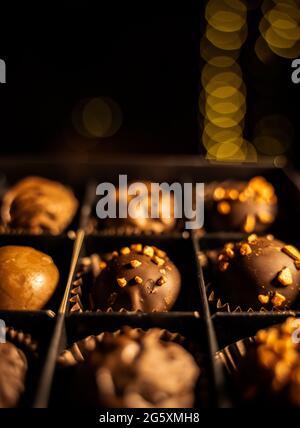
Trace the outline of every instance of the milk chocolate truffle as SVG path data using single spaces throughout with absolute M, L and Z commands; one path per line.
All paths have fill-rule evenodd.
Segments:
M 219 183 L 212 183 L 206 187 L 205 194 L 205 227 L 211 231 L 235 231 L 247 233 L 261 233 L 267 230 L 271 226 L 275 219 L 277 214 L 277 199 L 273 186 L 262 177 L 255 177 L 248 182 L 230 181 Z
M 163 193 L 160 194 L 157 218 L 152 218 L 151 213 L 151 204 L 152 200 L 151 187 L 151 183 L 147 182 L 143 183 L 147 188 L 147 194 L 143 195 L 139 192 L 140 202 L 135 206 L 134 217 L 129 215 L 124 219 L 120 218 L 103 220 L 104 227 L 109 228 L 127 228 L 130 232 L 130 229 L 136 229 L 140 231 L 157 234 L 169 232 L 175 228 L 176 224 L 174 205 L 174 197 L 173 193 L 167 196 Z M 128 196 L 124 193 L 117 190 L 117 203 L 129 204 L 133 200 L 133 196 Z
M 43 308 L 54 292 L 57 286 L 59 278 L 59 272 L 51 257 L 30 247 L 22 246 L 5 246 L 0 248 L 0 310 L 37 310 Z
M 300 319 L 288 318 L 282 325 L 278 325 L 258 331 L 253 344 L 247 349 L 246 354 L 240 362 L 236 376 L 237 384 L 241 393 L 242 399 L 248 402 L 261 402 L 268 407 L 300 407 L 300 343 L 299 339 L 300 323 Z
M 155 328 L 144 333 L 130 328 L 126 328 L 117 336 L 110 333 L 105 333 L 103 338 L 97 344 L 94 350 L 88 354 L 84 363 L 79 369 L 78 384 L 83 398 L 82 404 L 94 407 L 123 408 L 169 408 L 192 407 L 194 402 L 194 390 L 200 371 L 192 355 L 180 345 L 173 342 L 161 340 L 161 331 Z
M 54 235 L 61 234 L 71 222 L 77 210 L 78 203 L 72 191 L 63 185 L 57 182 L 38 177 L 28 177 L 20 181 L 5 194 L 2 203 L 1 215 L 4 226 L 15 229 L 20 229 L 35 234 L 46 232 Z
M 27 361 L 24 353 L 15 346 L 9 342 L 4 343 L 0 343 L 0 408 L 11 408 L 16 407 L 25 388 L 25 379 L 28 367 Z
M 262 237 L 258 237 L 254 234 L 249 236 L 247 240 L 237 243 L 227 243 L 221 252 L 218 257 L 217 276 L 217 293 L 221 294 L 221 299 L 229 304 L 232 309 L 240 306 L 244 311 L 250 308 L 257 310 L 264 308 L 268 310 L 276 309 L 283 310 L 297 307 L 300 291 L 300 253 L 294 246 L 286 244 L 270 236 Z
M 160 250 L 156 247 L 139 244 L 134 244 L 129 247 L 122 247 L 119 252 L 116 251 L 111 254 L 111 259 L 100 273 L 93 286 L 91 292 L 91 299 L 94 309 L 107 310 L 109 307 L 116 311 L 123 309 L 130 311 L 135 311 L 139 310 L 144 312 L 163 311 L 167 311 L 171 309 L 177 298 L 180 290 L 181 282 L 180 273 L 174 264 L 170 261 L 165 252 Z

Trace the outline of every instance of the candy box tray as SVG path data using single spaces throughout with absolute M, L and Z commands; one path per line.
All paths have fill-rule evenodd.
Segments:
M 60 379 L 57 371 L 56 360 L 61 351 L 74 341 L 91 334 L 116 330 L 125 325 L 146 329 L 156 326 L 186 335 L 202 346 L 206 386 L 207 394 L 197 394 L 198 399 L 196 405 L 200 407 L 228 407 L 234 404 L 232 392 L 222 369 L 215 359 L 216 352 L 224 346 L 237 339 L 246 337 L 269 323 L 277 323 L 289 314 L 239 313 L 211 313 L 207 297 L 203 270 L 198 256 L 202 250 L 234 238 L 232 234 L 225 233 L 219 234 L 207 232 L 200 238 L 197 232 L 180 233 L 176 232 L 154 236 L 137 235 L 113 236 L 102 236 L 97 233 L 89 235 L 75 241 L 75 250 L 71 259 L 74 241 L 64 235 L 57 237 L 21 235 L 0 235 L 1 244 L 32 245 L 53 256 L 63 271 L 61 286 L 53 304 L 47 306 L 44 311 L 28 312 L 6 311 L 0 314 L 0 318 L 5 319 L 8 325 L 25 330 L 32 323 L 29 333 L 36 333 L 39 338 L 44 336 L 43 323 L 40 319 L 47 319 L 46 324 L 52 326 L 47 331 L 45 352 L 37 383 L 33 384 L 31 398 L 26 402 L 26 406 L 40 407 L 57 406 L 56 394 Z M 299 191 L 287 172 L 267 165 L 261 166 L 225 166 L 209 165 L 199 159 L 184 158 L 179 161 L 173 158 L 159 159 L 147 159 L 138 157 L 119 159 L 99 159 L 86 163 L 73 161 L 68 168 L 63 161 L 44 162 L 21 161 L 0 163 L 0 169 L 10 184 L 27 175 L 42 175 L 70 185 L 80 197 L 80 208 L 75 229 L 84 228 L 89 217 L 93 215 L 92 209 L 95 203 L 94 184 L 104 181 L 117 182 L 118 174 L 127 174 L 130 180 L 151 180 L 157 182 L 207 182 L 231 178 L 245 180 L 257 175 L 264 175 L 275 187 L 280 203 L 280 217 L 270 232 L 282 239 L 297 245 L 300 240 L 296 233 L 300 211 L 300 202 Z M 78 265 L 78 258 L 96 252 L 109 251 L 134 242 L 148 243 L 166 249 L 170 257 L 182 272 L 183 278 L 183 289 L 177 305 L 168 313 L 113 313 L 87 312 L 88 306 L 78 313 L 71 312 L 70 300 L 72 283 L 76 280 Z M 190 290 L 186 296 L 186 289 Z

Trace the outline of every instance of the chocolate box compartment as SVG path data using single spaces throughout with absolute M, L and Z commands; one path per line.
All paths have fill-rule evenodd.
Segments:
M 241 340 L 253 337 L 259 330 L 268 328 L 284 322 L 287 318 L 297 316 L 295 312 L 289 311 L 285 312 L 273 314 L 265 313 L 232 313 L 228 314 L 224 313 L 218 313 L 212 316 L 212 320 L 218 343 L 218 351 L 221 351 L 227 347 Z M 223 366 L 222 368 L 224 372 L 224 385 L 228 398 L 232 404 L 233 407 L 244 407 L 246 403 L 241 402 L 240 395 L 237 391 L 234 385 L 232 375 Z M 230 364 L 239 362 L 239 353 L 234 352 L 230 358 Z M 220 367 L 221 363 L 216 353 L 214 360 L 214 365 Z M 253 407 L 261 407 L 265 404 L 259 401 L 258 402 L 249 404 Z M 256 376 L 254 372 L 252 376 Z
M 31 176 L 37 176 L 59 182 L 67 187 L 70 187 L 73 191 L 79 203 L 76 214 L 70 224 L 64 232 L 65 235 L 68 231 L 75 231 L 78 229 L 80 222 L 81 209 L 84 204 L 87 192 L 85 180 L 80 180 L 80 174 L 75 175 L 73 168 L 58 163 L 53 163 L 40 160 L 36 162 L 30 161 L 24 161 L 16 160 L 12 165 L 10 162 L 0 163 L 0 203 L 5 192 L 12 186 L 24 178 Z M 5 233 L 16 234 L 23 233 L 22 231 L 11 228 Z M 25 230 L 23 234 L 27 234 Z M 48 233 L 44 233 L 43 234 L 48 235 Z
M 210 252 L 212 253 L 217 252 L 223 248 L 226 243 L 231 242 L 238 242 L 244 239 L 247 236 L 242 234 L 236 233 L 217 233 L 213 234 L 208 234 L 198 240 L 200 252 L 198 258 L 198 262 L 201 263 L 202 256 Z M 206 266 L 201 267 L 203 274 L 204 285 L 206 292 L 207 299 L 208 299 L 212 291 L 218 291 L 218 280 L 215 275 L 215 269 L 212 262 L 208 257 Z M 293 238 L 287 243 L 293 245 L 300 249 L 300 239 L 294 234 Z M 216 307 L 216 302 L 219 298 L 218 294 L 215 292 L 216 300 L 210 304 L 212 313 L 218 312 L 218 309 Z M 299 298 L 295 305 L 292 309 L 293 312 L 300 314 L 300 295 Z M 228 303 L 225 298 L 221 298 L 222 304 Z M 274 237 L 280 239 L 281 239 L 281 234 Z M 235 307 L 230 309 L 234 311 Z M 225 309 L 219 311 L 224 312 Z
M 56 291 L 49 301 L 43 309 L 45 311 L 49 310 L 55 313 L 58 311 L 60 305 L 65 292 L 65 288 L 67 283 L 72 255 L 74 241 L 66 236 L 58 236 L 56 237 L 48 235 L 21 235 L 8 234 L 4 235 L 0 235 L 0 246 L 12 245 L 32 247 L 52 257 L 59 271 L 60 277 Z M 0 319 L 3 313 L 10 312 L 8 311 L 0 311 Z
M 157 237 L 156 236 L 150 237 L 141 236 L 133 237 L 112 237 L 86 236 L 82 249 L 81 256 L 89 256 L 94 253 L 103 254 L 110 252 L 135 243 L 141 243 L 145 245 L 153 245 L 166 252 L 168 256 L 180 272 L 182 280 L 182 286 L 177 301 L 170 312 L 186 312 L 201 311 L 202 304 L 199 289 L 197 274 L 197 268 L 193 244 L 191 239 L 175 238 L 171 236 L 164 235 Z M 91 283 L 91 277 L 87 277 L 83 279 L 82 292 L 82 296 L 80 296 L 83 311 L 91 309 L 89 304 L 88 289 Z M 69 298 L 67 311 L 71 311 L 74 304 L 70 304 L 70 298 L 75 298 L 71 291 Z M 72 287 L 76 287 L 77 281 Z
M 7 327 L 10 327 L 19 332 L 23 332 L 25 334 L 30 334 L 33 341 L 37 343 L 37 356 L 35 357 L 32 352 L 27 352 L 25 345 L 19 344 L 17 340 L 11 340 L 7 334 L 7 341 L 10 341 L 23 350 L 28 358 L 28 362 L 29 366 L 25 383 L 25 390 L 18 407 L 23 408 L 27 408 L 32 407 L 35 400 L 37 390 L 43 370 L 45 361 L 47 357 L 49 349 L 49 344 L 52 337 L 55 324 L 55 319 L 48 315 L 47 313 L 39 311 L 40 312 L 27 312 L 21 313 L 19 312 L 1 313 L 0 317 L 5 323 Z
M 66 334 L 62 343 L 61 351 L 71 346 L 75 341 L 80 340 L 90 335 L 97 335 L 103 332 L 112 332 L 117 331 L 124 326 L 129 326 L 146 330 L 153 328 L 158 328 L 165 329 L 173 333 L 178 333 L 186 338 L 191 347 L 189 350 L 200 364 L 202 369 L 201 377 L 199 379 L 196 389 L 196 400 L 195 407 L 200 408 L 205 408 L 214 406 L 214 384 L 211 372 L 212 361 L 208 346 L 206 330 L 203 321 L 198 316 L 191 314 L 174 315 L 170 313 L 151 314 L 93 313 L 67 315 L 65 320 L 66 324 Z M 66 405 L 71 407 L 73 403 L 68 401 L 68 393 L 66 389 L 70 384 L 73 374 L 73 369 L 57 367 L 49 403 L 49 407 L 61 407 Z

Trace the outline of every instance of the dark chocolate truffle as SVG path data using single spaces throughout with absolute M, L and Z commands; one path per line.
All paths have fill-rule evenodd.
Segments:
M 107 310 L 109 307 L 116 311 L 123 309 L 130 311 L 135 311 L 139 310 L 144 312 L 163 311 L 167 311 L 171 309 L 177 298 L 180 290 L 181 282 L 180 274 L 177 268 L 168 258 L 166 253 L 153 246 L 144 246 L 141 244 L 134 244 L 129 247 L 121 248 L 119 252 L 116 251 L 112 253 L 111 258 L 100 273 L 93 286 L 91 292 L 91 299 L 94 309 Z
M 30 247 L 24 246 L 5 246 L 0 248 L 0 310 L 35 310 L 43 308 L 54 292 L 57 286 L 59 278 L 59 272 L 51 257 Z
M 235 243 L 227 243 L 218 257 L 217 278 L 217 287 L 216 291 L 220 296 L 224 303 L 229 303 L 232 310 L 240 306 L 244 311 L 250 308 L 257 310 L 264 308 L 268 310 L 275 308 L 281 310 L 295 308 L 300 291 L 300 252 L 294 247 L 275 239 L 271 236 L 263 237 L 258 237 L 255 235 L 250 235 L 246 241 Z
M 27 177 L 19 182 L 5 193 L 2 203 L 1 215 L 4 226 L 14 229 L 20 229 L 35 234 L 46 232 L 55 235 L 60 234 L 71 222 L 77 210 L 78 203 L 72 191 L 60 183 L 42 178 L 38 177 Z
M 243 400 L 247 402 L 263 403 L 266 407 L 300 407 L 300 346 L 299 337 L 300 319 L 289 318 L 282 325 L 278 325 L 259 331 L 256 336 L 253 343 L 246 348 L 246 352 L 237 367 L 235 378 Z
M 175 228 L 176 224 L 176 220 L 174 216 L 174 196 L 171 192 L 170 197 L 163 194 L 160 195 L 158 211 L 158 218 L 151 218 L 151 183 L 147 182 L 142 183 L 147 186 L 148 194 L 142 197 L 135 211 L 135 216 L 133 217 L 129 215 L 127 218 L 108 219 L 102 220 L 104 228 L 113 228 L 118 229 L 123 228 L 129 231 L 132 230 L 136 230 L 148 233 L 154 233 L 156 234 L 169 232 Z M 133 197 L 124 195 L 117 191 L 117 200 L 119 204 L 122 197 L 123 203 L 129 204 Z
M 7 342 L 5 343 L 0 343 L 0 408 L 11 408 L 16 407 L 25 388 L 24 383 L 28 367 L 26 358 L 23 352 L 11 343 Z
M 258 232 L 260 233 L 265 231 L 271 226 L 275 219 L 277 214 L 277 199 L 273 186 L 262 177 L 255 177 L 248 182 L 228 181 L 220 183 L 212 183 L 206 186 L 205 195 L 205 228 L 210 231 L 238 231 L 248 233 Z
M 120 334 L 105 333 L 101 340 L 97 342 L 95 348 L 87 354 L 85 361 L 78 369 L 78 378 L 79 390 L 82 396 L 82 404 L 95 407 L 99 406 L 111 408 L 169 408 L 192 407 L 194 402 L 194 391 L 200 370 L 191 354 L 180 345 L 171 341 L 165 341 L 161 339 L 161 330 L 154 329 L 144 332 L 129 328 L 125 328 Z

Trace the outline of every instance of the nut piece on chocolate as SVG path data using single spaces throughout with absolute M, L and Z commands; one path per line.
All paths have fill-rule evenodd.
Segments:
M 97 343 L 96 348 L 88 354 L 86 360 L 78 369 L 77 376 L 78 390 L 82 397 L 82 404 L 89 406 L 113 408 L 167 408 L 192 407 L 194 402 L 194 389 L 200 370 L 191 354 L 180 345 L 170 341 L 164 341 L 160 339 L 161 333 L 160 329 L 151 329 L 145 333 L 126 327 L 119 335 L 105 333 L 103 339 Z
M 55 235 L 62 233 L 71 222 L 77 210 L 78 202 L 71 190 L 60 183 L 42 178 L 38 177 L 27 177 L 19 182 L 7 191 L 3 198 L 1 212 L 1 216 L 4 226 L 15 229 L 20 229 L 35 234 L 39 234 L 45 232 Z
M 212 183 L 206 186 L 205 195 L 205 226 L 208 230 L 215 231 L 236 231 L 250 234 L 254 232 L 264 232 L 271 226 L 275 219 L 277 214 L 277 199 L 273 186 L 262 177 L 255 177 L 248 182 L 234 181 L 227 181 L 219 183 Z
M 269 310 L 275 309 L 280 310 L 297 308 L 299 303 L 300 291 L 300 271 L 296 264 L 300 259 L 300 254 L 296 248 L 292 246 L 275 239 L 271 236 L 263 237 L 258 237 L 252 233 L 244 242 L 226 244 L 218 257 L 217 268 L 217 277 L 216 292 L 224 303 L 229 303 L 231 310 L 241 307 L 244 311 L 250 309 L 259 310 L 262 308 Z
M 131 311 L 135 311 L 139 310 L 144 312 L 163 311 L 167 311 L 171 309 L 177 299 L 181 285 L 181 279 L 180 274 L 176 266 L 172 263 L 164 252 L 153 246 L 143 246 L 140 244 L 134 244 L 129 247 L 122 248 L 117 252 L 115 251 L 105 267 L 100 273 L 91 289 L 91 300 L 93 305 L 93 309 L 99 309 L 105 311 L 111 307 L 115 312 L 124 309 Z
M 5 343 L 0 343 L 0 408 L 12 408 L 17 406 L 21 396 L 24 391 L 25 387 L 24 383 L 28 367 L 26 358 L 23 352 L 11 343 L 7 342 Z
M 5 246 L 0 248 L 0 310 L 35 310 L 42 309 L 51 297 L 56 289 L 59 279 L 59 272 L 51 257 L 30 247 L 22 246 Z
M 259 331 L 255 338 L 255 343 L 248 350 L 243 360 L 236 376 L 239 388 L 241 389 L 243 399 L 248 400 L 246 401 L 263 399 L 269 406 L 288 407 L 300 407 L 300 345 L 297 332 L 300 327 L 300 319 L 288 318 L 282 325 L 278 325 Z

